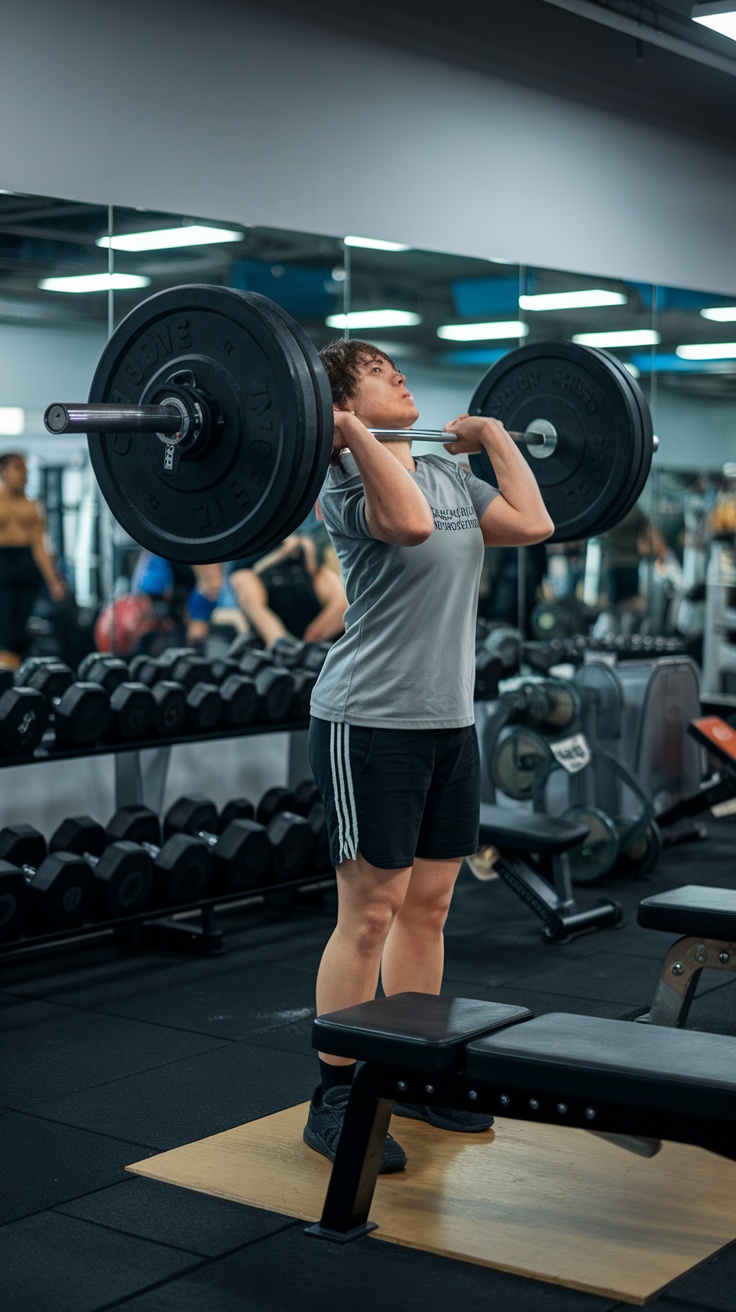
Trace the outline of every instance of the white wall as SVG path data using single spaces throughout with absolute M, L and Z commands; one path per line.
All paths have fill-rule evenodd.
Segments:
M 8 189 L 339 235 L 350 232 L 394 238 L 422 247 L 736 294 L 736 247 L 733 241 L 736 183 L 733 154 L 570 101 L 413 55 L 217 0 L 128 0 L 122 7 L 99 0 L 26 0 L 5 7 L 0 55 L 0 185 Z

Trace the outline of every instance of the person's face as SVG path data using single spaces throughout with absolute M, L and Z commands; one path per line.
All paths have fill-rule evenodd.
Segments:
M 27 478 L 27 468 L 25 460 L 21 458 L 17 458 L 6 463 L 2 475 L 4 481 L 9 491 L 16 494 L 22 493 L 25 489 Z
M 362 362 L 359 366 L 359 382 L 347 405 L 367 427 L 405 429 L 415 423 L 419 416 L 412 394 L 407 388 L 405 375 L 401 373 L 386 359 L 380 357 Z

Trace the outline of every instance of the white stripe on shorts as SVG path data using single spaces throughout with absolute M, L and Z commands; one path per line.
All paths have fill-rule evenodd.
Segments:
M 330 757 L 333 789 L 338 825 L 339 854 L 338 865 L 348 859 L 356 860 L 358 848 L 358 827 L 349 754 L 349 725 L 331 722 L 330 733 Z

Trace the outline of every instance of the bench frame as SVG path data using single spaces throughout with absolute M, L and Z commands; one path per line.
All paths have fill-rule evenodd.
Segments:
M 650 1011 L 637 1019 L 639 1023 L 647 1023 L 680 1028 L 685 1026 L 701 972 L 705 968 L 736 973 L 736 944 L 722 939 L 710 939 L 694 936 L 684 936 L 671 945 L 665 956 L 660 977 Z
M 462 1069 L 448 1073 L 431 1073 L 370 1061 L 357 1069 L 319 1223 L 307 1227 L 306 1234 L 344 1244 L 361 1237 L 377 1227 L 369 1218 L 386 1133 L 389 1127 L 393 1100 L 470 1110 L 510 1119 L 564 1125 L 606 1135 L 653 1140 L 663 1139 L 695 1145 L 736 1161 L 736 1143 L 733 1120 L 703 1119 L 687 1113 L 670 1113 L 622 1101 L 614 1102 L 542 1093 L 531 1085 L 515 1087 L 496 1082 L 471 1079 Z

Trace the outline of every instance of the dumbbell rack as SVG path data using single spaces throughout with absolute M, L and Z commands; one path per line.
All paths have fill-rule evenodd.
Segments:
M 223 951 L 223 935 L 217 924 L 215 912 L 218 908 L 241 906 L 262 899 L 267 902 L 271 897 L 277 904 L 281 895 L 299 891 L 319 893 L 332 887 L 335 874 L 329 870 L 295 880 L 201 898 L 195 901 L 170 907 L 149 907 L 133 915 L 87 922 L 76 928 L 36 934 L 0 943 L 0 964 L 30 956 L 41 956 L 57 948 L 97 940 L 112 939 L 128 946 L 168 950 L 194 955 L 211 955 Z M 193 919 L 198 913 L 199 923 Z
M 215 909 L 262 899 L 278 899 L 280 895 L 301 890 L 320 891 L 335 881 L 333 871 L 323 871 L 294 880 L 205 897 L 193 902 L 170 907 L 152 906 L 132 915 L 106 920 L 90 921 L 72 929 L 36 933 L 0 943 L 0 964 L 30 955 L 40 956 L 63 946 L 98 939 L 113 938 L 133 946 L 158 948 L 206 956 L 223 950 L 222 933 L 217 926 Z M 289 733 L 289 780 L 309 772 L 306 753 L 307 722 L 285 722 L 234 728 L 167 738 L 159 736 L 139 741 L 104 742 L 87 748 L 56 747 L 53 733 L 48 733 L 33 755 L 0 757 L 0 769 L 74 759 L 115 755 L 115 809 L 125 805 L 145 805 L 161 813 L 171 749 L 176 745 L 284 733 Z M 153 754 L 145 767 L 141 759 L 142 752 Z

